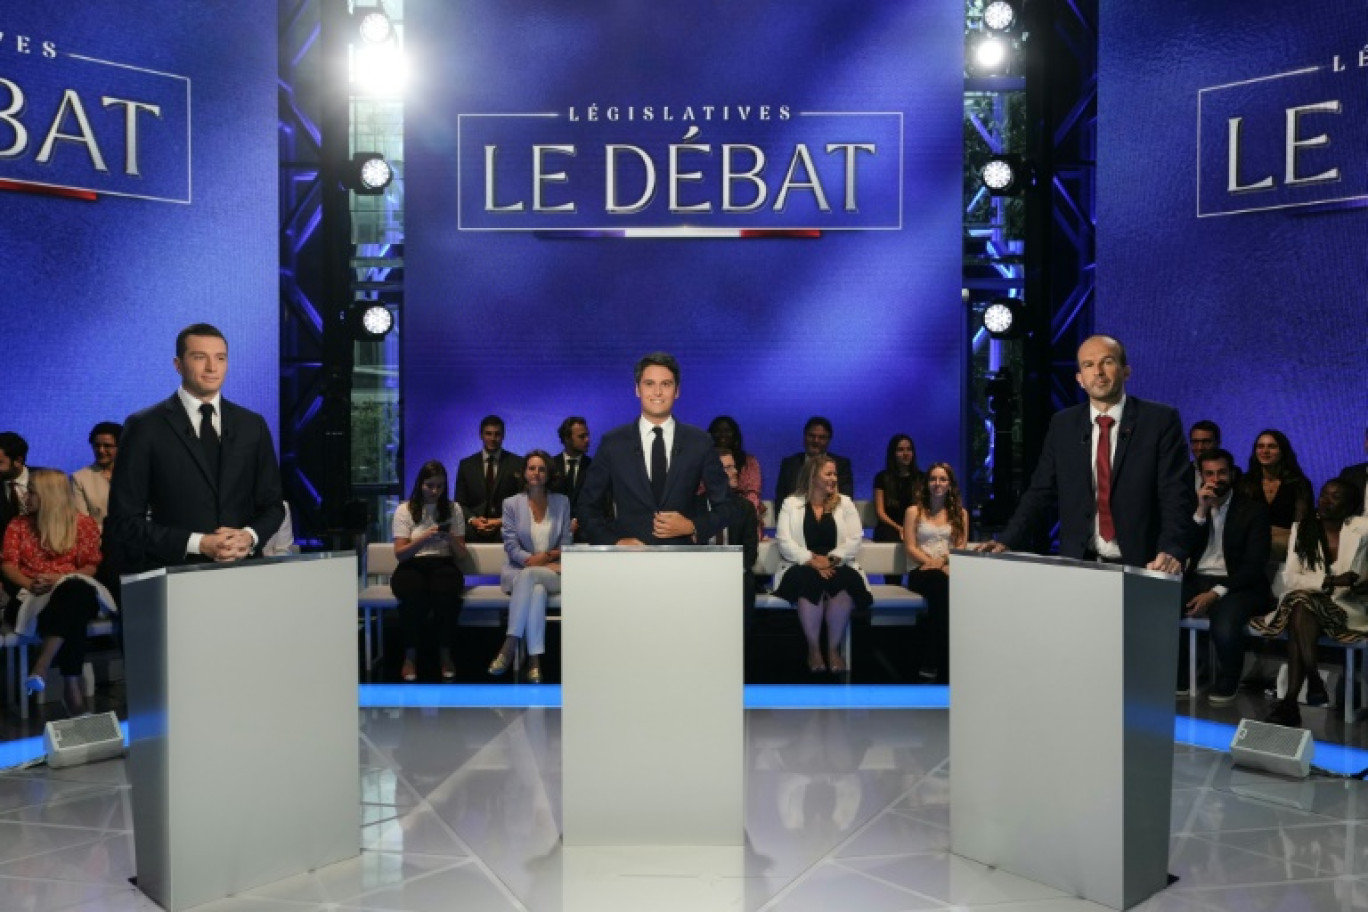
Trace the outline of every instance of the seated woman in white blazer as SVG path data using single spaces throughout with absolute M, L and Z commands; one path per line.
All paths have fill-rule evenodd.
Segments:
M 775 594 L 795 605 L 808 646 L 808 665 L 813 673 L 846 671 L 841 649 L 847 630 L 850 616 L 855 606 L 868 607 L 872 600 L 866 577 L 856 561 L 863 536 L 862 522 L 852 500 L 838 491 L 838 474 L 835 460 L 824 454 L 809 459 L 800 472 L 796 493 L 784 499 L 775 531 L 781 560 L 776 575 Z M 825 660 L 820 645 L 820 634 L 824 619 L 827 632 L 827 651 Z
M 501 675 L 510 667 L 519 639 L 525 639 L 529 656 L 527 679 L 530 683 L 542 683 L 540 657 L 545 651 L 546 608 L 549 595 L 561 591 L 560 558 L 562 548 L 572 543 L 570 502 L 565 495 L 548 493 L 552 460 L 546 451 L 532 450 L 524 459 L 523 474 L 524 492 L 504 499 L 502 518 L 502 541 L 508 560 L 501 573 L 501 588 L 511 596 L 506 640 L 487 670 L 492 675 Z

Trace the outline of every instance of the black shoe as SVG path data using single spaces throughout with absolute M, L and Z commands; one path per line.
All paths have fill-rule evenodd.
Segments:
M 1301 727 L 1301 718 L 1299 709 L 1294 696 L 1278 702 L 1264 720 L 1269 723 L 1289 727 Z
M 1329 695 L 1322 681 L 1318 677 L 1307 682 L 1305 703 L 1309 707 L 1324 707 L 1329 705 L 1330 700 Z

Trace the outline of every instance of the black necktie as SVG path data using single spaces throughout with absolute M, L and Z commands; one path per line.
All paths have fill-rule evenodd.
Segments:
M 219 471 L 220 439 L 213 425 L 214 406 L 208 403 L 203 403 L 199 408 L 201 418 L 199 432 L 199 439 L 212 473 L 216 479 Z
M 22 515 L 23 511 L 18 494 L 17 482 L 13 481 L 7 482 L 8 492 L 8 499 L 11 511 L 14 516 Z
M 575 488 L 575 483 L 578 463 L 578 459 L 571 459 L 567 461 L 567 473 L 566 488 L 567 492 L 573 492 Z
M 662 504 L 665 488 L 667 469 L 667 460 L 662 428 L 656 426 L 652 430 L 655 437 L 652 445 L 651 458 L 651 485 L 657 506 Z

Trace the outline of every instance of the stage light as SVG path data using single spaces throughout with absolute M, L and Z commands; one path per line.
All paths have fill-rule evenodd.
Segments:
M 1006 70 L 1010 58 L 1011 48 L 1008 40 L 992 34 L 988 34 L 978 39 L 973 45 L 971 50 L 973 62 L 979 70 L 985 73 L 1001 72 Z
M 1007 339 L 1019 337 L 1026 332 L 1024 303 L 1020 299 L 1004 297 L 992 300 L 983 311 L 983 326 L 994 339 Z
M 994 31 L 1003 32 L 1010 30 L 1017 22 L 1017 12 L 1013 4 L 1004 0 L 993 0 L 984 7 L 983 14 L 984 25 L 989 29 Z
M 394 327 L 394 315 L 384 304 L 371 301 L 359 301 L 354 304 L 351 313 L 354 331 L 358 339 L 379 339 L 388 334 Z
M 980 178 L 992 196 L 1017 196 L 1032 183 L 1031 169 L 1020 156 L 1013 154 L 991 155 L 980 170 Z
M 358 44 L 351 47 L 350 80 L 354 91 L 360 95 L 387 97 L 402 95 L 408 82 L 408 68 L 407 59 L 397 41 L 389 41 L 379 44 Z
M 373 152 L 354 154 L 345 185 L 359 195 L 381 195 L 392 182 L 394 177 L 393 170 L 382 154 Z
M 352 14 L 358 36 L 365 44 L 381 44 L 390 40 L 394 33 L 392 22 L 381 7 L 357 7 Z

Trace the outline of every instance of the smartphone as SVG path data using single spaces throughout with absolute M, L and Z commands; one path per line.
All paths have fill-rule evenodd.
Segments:
M 448 532 L 451 530 L 452 522 L 450 519 L 437 524 L 437 530 L 440 532 Z

